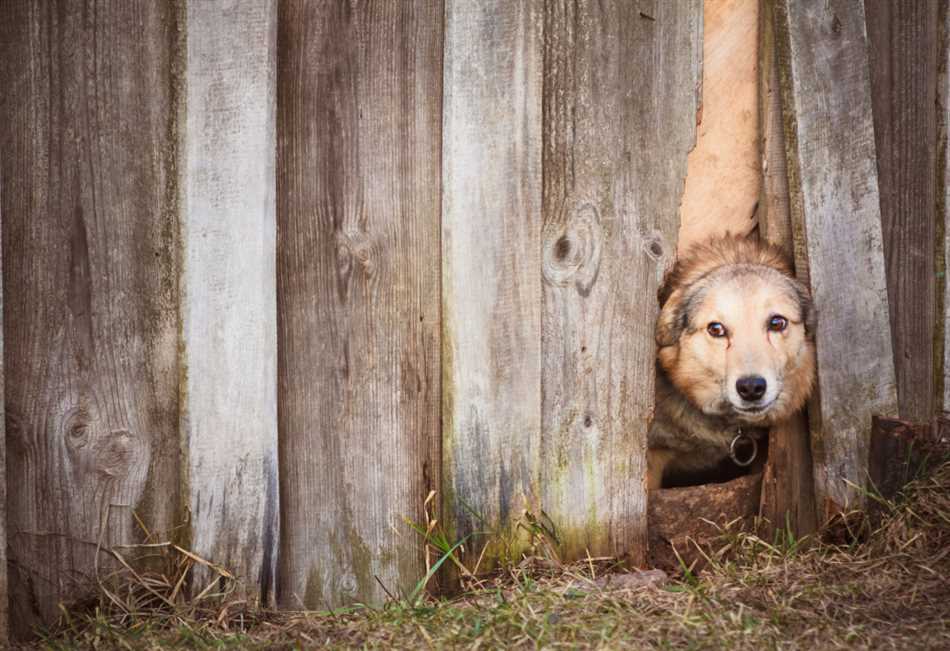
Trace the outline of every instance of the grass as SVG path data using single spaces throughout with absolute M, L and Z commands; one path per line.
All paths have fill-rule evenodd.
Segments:
M 290 649 L 312 647 L 389 649 L 464 648 L 830 649 L 835 648 L 912 649 L 950 649 L 950 460 L 908 485 L 898 500 L 884 503 L 878 522 L 856 527 L 861 539 L 830 544 L 819 539 L 798 539 L 788 531 L 779 531 L 771 541 L 726 527 L 715 545 L 703 550 L 706 562 L 700 573 L 684 567 L 681 575 L 658 581 L 659 574 L 621 574 L 611 559 L 594 559 L 565 566 L 543 551 L 482 578 L 461 572 L 467 589 L 452 599 L 428 596 L 422 587 L 379 608 L 359 607 L 333 612 L 260 612 L 209 588 L 201 598 L 184 604 L 172 591 L 192 565 L 206 563 L 182 550 L 173 550 L 178 573 L 160 579 L 140 572 L 123 588 L 112 588 L 94 603 L 64 613 L 61 625 L 32 648 L 161 649 Z M 420 530 L 433 542 L 432 573 L 437 563 L 456 562 L 453 547 L 431 520 Z M 224 569 L 209 566 L 211 576 L 223 577 Z

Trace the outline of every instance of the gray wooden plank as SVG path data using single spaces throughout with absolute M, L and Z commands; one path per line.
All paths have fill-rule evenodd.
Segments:
M 641 5 L 637 3 L 549 2 L 545 7 L 544 154 L 542 269 L 543 273 L 541 455 L 542 507 L 555 526 L 565 558 L 626 554 L 637 565 L 646 559 L 646 434 L 653 409 L 656 293 L 664 272 L 675 258 L 688 154 L 695 142 L 699 67 L 693 63 L 702 46 L 703 5 L 698 1 Z
M 241 581 L 246 597 L 268 601 L 273 597 L 278 527 L 276 367 L 276 232 L 275 157 L 276 1 L 247 2 L 225 0 L 218 2 L 188 2 L 186 12 L 185 118 L 181 132 L 182 222 L 181 321 L 182 325 L 180 425 L 185 459 L 192 551 L 229 569 Z M 218 576 L 202 566 L 195 566 L 192 577 L 196 591 Z
M 501 543 L 487 552 L 484 568 L 504 553 L 517 554 L 525 539 L 515 524 L 525 509 L 535 510 L 538 502 L 540 414 L 540 326 L 541 132 L 542 5 L 536 0 L 524 2 L 448 0 L 445 5 L 442 208 L 443 422 L 444 518 L 457 539 L 488 527 L 512 544 L 507 551 Z M 472 561 L 481 553 L 483 537 L 466 546 Z
M 797 253 L 796 266 L 799 276 L 807 276 L 820 319 L 816 334 L 820 393 L 810 414 L 817 505 L 820 518 L 863 503 L 872 415 L 894 415 L 898 410 L 888 308 L 863 4 L 843 0 L 815 3 L 799 0 L 780 0 L 777 5 L 780 78 L 787 103 L 783 107 L 787 145 L 792 218 Z
M 933 417 L 936 392 L 934 385 L 935 298 L 936 150 L 936 111 L 938 2 L 893 2 L 889 0 L 865 0 L 868 48 L 885 254 L 900 418 L 927 422 Z
M 172 54 L 176 41 L 176 13 L 168 3 L 44 2 L 0 2 L 0 147 L 2 151 L 3 281 L 8 318 L 4 324 L 7 419 L 7 485 L 17 488 L 7 495 L 12 627 L 16 636 L 59 616 L 57 603 L 78 598 L 94 587 L 96 570 L 107 566 L 96 546 L 135 542 L 141 536 L 132 516 L 133 509 L 154 532 L 169 531 L 179 520 L 177 409 L 178 391 L 177 345 L 176 196 Z
M 438 486 L 439 376 L 439 169 L 442 37 L 442 6 L 423 0 L 395 3 L 381 0 L 357 3 L 280 3 L 278 10 L 278 352 L 281 519 L 277 602 L 286 607 L 324 608 L 358 600 L 379 602 L 387 597 L 381 585 L 394 594 L 410 589 L 424 572 L 421 540 L 403 522 L 404 516 L 419 522 L 427 491 Z
M 784 249 L 790 258 L 794 257 L 794 242 L 792 234 L 786 159 L 786 146 L 783 129 L 781 91 L 778 76 L 774 28 L 774 0 L 763 1 L 760 22 L 759 70 L 762 179 L 762 188 L 759 204 L 759 224 L 761 236 Z M 813 533 L 817 526 L 815 511 L 813 465 L 807 419 L 804 412 L 770 428 L 768 460 L 763 472 L 760 512 L 773 530 L 785 530 L 788 526 L 798 537 Z

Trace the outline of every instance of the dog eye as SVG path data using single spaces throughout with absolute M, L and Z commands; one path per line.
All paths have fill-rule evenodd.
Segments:
M 710 322 L 707 327 L 707 331 L 712 337 L 716 338 L 720 338 L 726 336 L 726 330 L 722 323 L 716 322 Z
M 775 332 L 779 332 L 783 331 L 787 328 L 788 322 L 786 318 L 780 315 L 776 315 L 771 317 L 768 324 L 768 330 Z

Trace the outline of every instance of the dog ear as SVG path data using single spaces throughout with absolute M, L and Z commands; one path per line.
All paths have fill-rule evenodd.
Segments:
M 801 319 L 804 325 L 806 337 L 810 339 L 814 339 L 815 330 L 817 326 L 817 312 L 808 290 L 802 282 L 796 279 L 792 279 L 793 285 L 794 286 L 801 315 Z
M 679 291 L 674 291 L 666 294 L 665 298 L 661 296 L 661 309 L 655 326 L 655 339 L 657 346 L 661 348 L 675 345 L 685 329 L 688 319 L 682 308 L 683 293 Z

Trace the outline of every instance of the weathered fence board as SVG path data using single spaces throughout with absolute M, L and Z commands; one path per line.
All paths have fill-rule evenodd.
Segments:
M 760 21 L 759 77 L 762 186 L 758 212 L 761 236 L 785 249 L 789 256 L 793 257 L 793 241 L 790 214 L 785 142 L 782 117 L 781 92 L 778 75 L 774 33 L 774 0 L 765 0 Z M 763 473 L 760 513 L 775 529 L 790 527 L 799 536 L 812 533 L 816 527 L 813 472 L 807 419 L 802 412 L 789 420 L 771 428 L 769 436 L 769 457 Z
M 6 443 L 4 387 L 4 373 L 3 326 L 4 322 L 3 301 L 3 285 L 0 281 L 0 647 L 8 641 L 9 624 L 8 613 L 9 605 L 7 551 L 8 540 L 7 536 L 6 479 Z M 3 215 L 2 208 L 2 174 L 0 174 L 0 278 L 2 278 L 2 230 Z M 0 158 L 4 155 L 0 147 Z
M 817 337 L 820 395 L 810 419 L 819 512 L 824 518 L 838 509 L 863 504 L 862 486 L 866 484 L 867 454 L 872 415 L 895 415 L 897 404 L 885 275 L 863 4 L 843 0 L 831 0 L 822 4 L 798 0 L 779 0 L 777 7 L 780 54 L 779 69 L 786 104 L 783 108 L 786 131 L 793 228 L 808 258 L 795 260 L 799 275 L 806 271 L 820 320 Z
M 32 625 L 58 616 L 57 601 L 81 597 L 106 559 L 96 548 L 137 539 L 132 509 L 155 531 L 168 530 L 178 519 L 177 357 L 176 188 L 171 54 L 176 32 L 176 14 L 167 3 L 47 2 L 9 1 L 0 4 L 0 148 L 2 156 L 3 280 L 8 318 L 4 326 L 8 460 L 8 516 L 13 626 L 21 635 Z
M 278 524 L 277 470 L 275 212 L 275 145 L 276 1 L 268 0 L 250 3 L 228 0 L 219 2 L 187 2 L 186 16 L 185 119 L 181 125 L 182 225 L 181 317 L 182 321 L 181 424 L 192 547 L 196 553 L 228 568 L 246 584 L 246 594 L 268 600 L 273 596 Z M 199 592 L 213 578 L 204 566 L 195 566 L 193 580 Z
M 725 233 L 746 234 L 755 229 L 761 172 L 758 162 L 757 32 L 760 0 L 706 0 L 702 5 L 703 20 L 698 34 L 702 64 L 701 95 L 696 114 L 696 145 L 689 154 L 687 175 L 680 213 L 681 221 L 678 250 L 684 252 L 694 243 Z M 669 45 L 671 50 L 689 48 L 684 42 Z
M 535 508 L 538 502 L 540 415 L 540 321 L 541 145 L 542 3 L 538 0 L 524 2 L 447 0 L 445 22 L 443 134 L 442 272 L 443 342 L 443 479 L 445 519 L 456 537 L 463 537 L 488 526 L 507 532 L 501 536 L 512 540 L 511 554 L 518 551 L 516 522 L 526 507 Z M 468 557 L 478 558 L 482 538 L 468 544 Z M 488 563 L 506 550 L 496 549 L 487 553 Z
M 645 435 L 653 409 L 655 347 L 652 334 L 657 310 L 656 291 L 665 269 L 674 259 L 688 152 L 695 144 L 697 65 L 702 36 L 702 3 L 657 3 L 649 13 L 634 3 L 549 2 L 545 11 L 545 51 L 543 229 L 542 398 L 541 475 L 543 509 L 555 526 L 565 557 L 630 553 L 632 562 L 643 563 L 646 551 Z M 514 405 L 517 410 L 532 408 L 528 402 Z
M 936 112 L 938 3 L 930 1 L 917 2 L 894 2 L 890 0 L 866 0 L 868 47 L 884 242 L 887 266 L 888 291 L 900 417 L 915 421 L 927 421 L 933 416 L 936 393 L 934 386 L 935 269 L 936 149 Z
M 391 592 L 408 589 L 424 572 L 421 540 L 404 525 L 403 517 L 419 520 L 427 490 L 438 485 L 436 454 L 439 432 L 439 166 L 442 36 L 442 7 L 424 0 L 394 3 L 384 0 L 362 3 L 280 3 L 278 11 L 278 351 L 281 513 L 278 600 L 283 606 L 321 608 L 357 600 L 382 601 Z
M 937 408 L 950 414 L 950 284 L 947 277 L 947 263 L 950 259 L 950 145 L 950 83 L 950 7 L 945 3 L 941 3 L 939 9 L 940 28 L 938 34 L 939 47 L 938 80 L 938 141 L 937 174 L 942 190 L 938 191 L 936 269 L 940 289 L 937 293 L 937 326 L 936 333 L 937 353 L 935 362 L 939 367 L 937 377 Z

